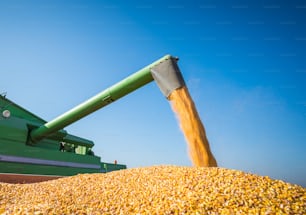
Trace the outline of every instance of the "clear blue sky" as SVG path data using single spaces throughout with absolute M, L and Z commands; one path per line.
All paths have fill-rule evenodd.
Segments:
M 176 1 L 84 1 L 2 1 L 0 3 L 0 92 L 7 92 L 8 98 L 46 120 L 50 120 L 166 54 L 180 57 L 179 65 L 195 102 L 206 129 L 213 153 L 221 167 L 237 169 L 271 177 L 306 186 L 306 13 L 306 1 Z M 102 157 L 102 161 L 124 163 L 131 167 L 169 164 L 190 166 L 186 144 L 168 102 L 163 96 L 155 83 L 151 83 L 109 106 L 102 109 L 66 128 L 69 133 L 93 140 L 95 144 L 94 150 L 96 154 Z

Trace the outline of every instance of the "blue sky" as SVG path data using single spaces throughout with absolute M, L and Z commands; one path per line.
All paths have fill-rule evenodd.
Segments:
M 206 1 L 141 1 L 79 1 L 2 1 L 0 3 L 0 72 L 1 78 L 0 93 L 7 92 L 7 97 L 46 120 L 50 120 L 166 54 L 180 57 L 179 65 L 206 129 L 213 153 L 221 167 L 237 169 L 306 186 L 306 65 L 306 1 Z M 191 166 L 187 151 L 187 147 L 169 103 L 163 96 L 155 83 L 151 83 L 120 100 L 67 127 L 69 133 L 93 140 L 95 144 L 94 150 L 96 154 L 102 157 L 102 161 L 113 162 L 115 159 L 132 167 L 168 164 Z

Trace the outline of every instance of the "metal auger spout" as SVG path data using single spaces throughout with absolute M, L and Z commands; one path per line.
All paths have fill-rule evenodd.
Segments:
M 37 128 L 30 131 L 28 140 L 33 144 L 38 142 L 44 138 L 82 118 L 103 107 L 115 101 L 141 87 L 155 80 L 167 99 L 172 91 L 185 85 L 182 75 L 177 65 L 178 58 L 175 58 L 169 55 L 167 55 L 142 69 L 110 87 L 77 106 L 52 120 Z

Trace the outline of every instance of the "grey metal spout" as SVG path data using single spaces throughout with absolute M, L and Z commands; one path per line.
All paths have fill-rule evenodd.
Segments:
M 156 65 L 151 68 L 151 72 L 152 76 L 156 82 L 164 96 L 168 99 L 170 94 L 175 90 L 184 86 L 185 86 L 185 82 L 179 68 L 177 64 L 178 58 L 170 57 Z

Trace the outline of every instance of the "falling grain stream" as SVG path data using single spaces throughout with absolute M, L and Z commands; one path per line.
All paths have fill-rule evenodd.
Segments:
M 194 166 L 201 167 L 216 167 L 217 163 L 211 151 L 204 127 L 199 116 L 194 103 L 188 91 L 187 87 L 183 87 L 173 91 L 170 95 L 169 98 L 171 102 L 173 111 L 175 112 L 177 116 L 179 121 L 180 127 L 184 135 L 189 147 L 189 154 L 191 159 Z

